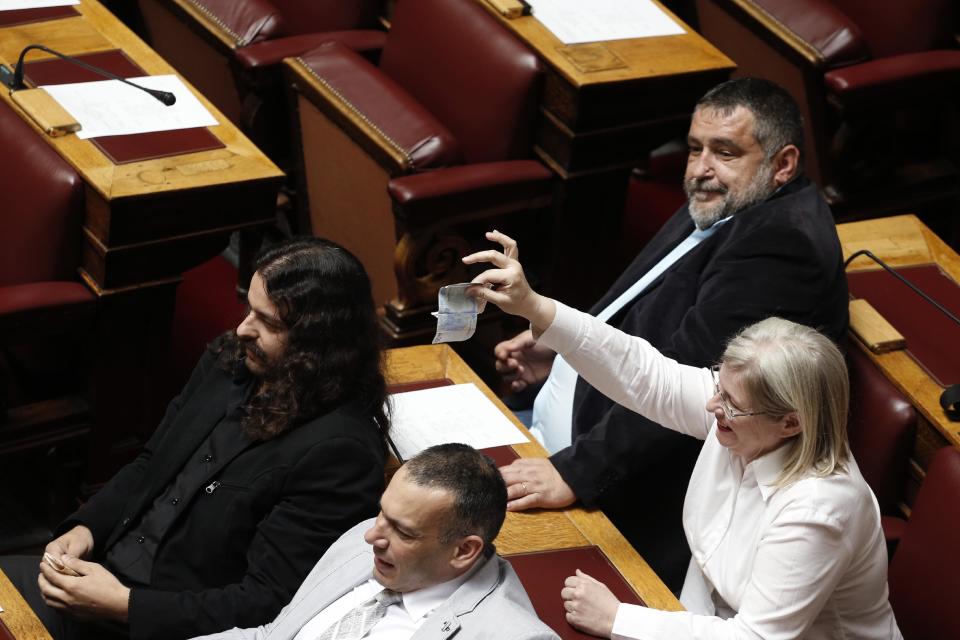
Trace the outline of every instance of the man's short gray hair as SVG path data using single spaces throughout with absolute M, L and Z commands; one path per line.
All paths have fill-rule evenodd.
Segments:
M 787 145 L 794 145 L 800 150 L 802 158 L 804 143 L 803 121 L 797 103 L 787 91 L 773 82 L 759 78 L 738 78 L 720 84 L 708 91 L 696 104 L 696 110 L 714 110 L 727 117 L 738 107 L 743 107 L 752 113 L 755 121 L 753 134 L 768 160 Z

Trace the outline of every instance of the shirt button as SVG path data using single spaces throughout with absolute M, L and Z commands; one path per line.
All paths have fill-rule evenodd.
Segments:
M 137 538 L 137 542 L 142 545 L 145 541 L 145 537 L 141 535 Z
M 125 518 L 121 521 L 120 525 L 124 527 L 127 526 L 130 522 L 130 518 Z
M 174 506 L 179 504 L 180 500 L 179 498 L 174 498 L 171 500 L 171 504 L 174 505 Z
M 213 456 L 209 454 L 203 456 L 202 461 L 205 462 L 210 462 L 213 460 Z

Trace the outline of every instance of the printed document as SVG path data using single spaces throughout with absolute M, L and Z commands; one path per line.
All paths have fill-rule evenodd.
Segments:
M 469 383 L 420 390 L 390 395 L 392 412 L 390 435 L 402 458 L 407 460 L 426 448 L 438 444 L 457 442 L 467 444 L 479 449 L 528 442 L 527 438 L 474 384 Z
M 0 11 L 29 9 L 76 5 L 80 4 L 80 0 L 0 0 Z
M 177 102 L 169 107 L 146 92 L 115 80 L 111 80 L 42 86 L 56 101 L 80 123 L 82 128 L 76 135 L 82 139 L 104 136 L 124 135 L 200 127 L 215 126 L 218 122 L 176 75 L 161 75 L 129 78 L 132 82 L 149 88 L 172 92 Z
M 533 9 L 533 16 L 551 31 L 563 44 L 569 44 L 659 36 L 678 35 L 685 33 L 684 28 L 650 0 L 527 0 Z

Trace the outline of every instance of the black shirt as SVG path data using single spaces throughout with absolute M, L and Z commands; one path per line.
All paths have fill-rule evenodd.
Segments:
M 203 490 L 210 494 L 221 486 L 215 477 L 218 470 L 222 469 L 224 461 L 231 459 L 255 443 L 242 431 L 241 422 L 245 414 L 243 408 L 254 386 L 254 378 L 242 362 L 234 376 L 233 385 L 228 393 L 223 415 L 209 435 L 189 458 L 176 477 L 154 501 L 151 507 L 143 513 L 138 524 L 133 527 L 106 552 L 105 564 L 120 580 L 129 586 L 150 586 L 154 560 L 161 541 L 192 500 Z

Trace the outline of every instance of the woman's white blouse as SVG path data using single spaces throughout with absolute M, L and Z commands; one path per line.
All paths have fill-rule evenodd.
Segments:
M 747 464 L 718 443 L 715 419 L 704 407 L 715 391 L 709 370 L 685 366 L 665 357 L 646 342 L 558 303 L 556 319 L 538 339 L 561 354 L 585 380 L 615 401 L 663 425 L 705 441 L 688 486 L 682 523 L 693 555 L 680 599 L 687 612 L 668 612 L 622 604 L 618 609 L 612 637 L 643 640 L 716 639 L 902 639 L 888 601 L 886 551 L 876 499 L 852 460 L 845 471 L 822 479 L 811 475 L 778 489 L 774 485 L 783 467 L 783 447 Z

